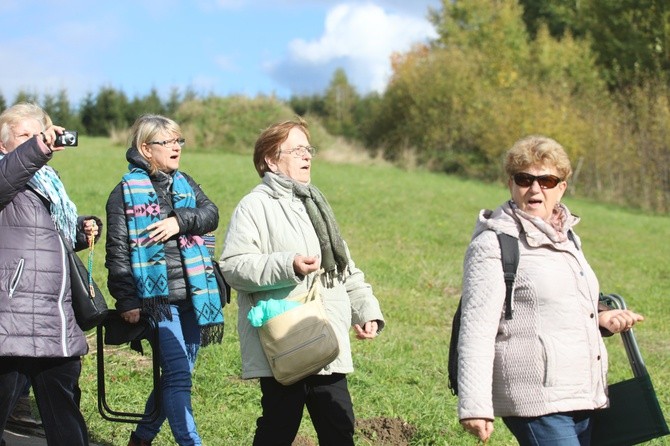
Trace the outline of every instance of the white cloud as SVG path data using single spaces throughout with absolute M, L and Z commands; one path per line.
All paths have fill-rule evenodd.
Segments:
M 239 71 L 239 68 L 231 57 L 222 54 L 214 56 L 213 60 L 218 68 L 225 72 L 235 72 Z
M 413 44 L 437 37 L 434 28 L 427 20 L 407 15 L 387 12 L 379 6 L 371 3 L 360 4 L 347 3 L 335 6 L 327 14 L 323 35 L 318 39 L 309 41 L 297 39 L 289 43 L 287 58 L 272 67 L 271 72 L 278 81 L 289 86 L 291 90 L 298 94 L 324 91 L 334 71 L 339 67 L 344 69 L 350 81 L 360 93 L 365 94 L 372 91 L 383 92 L 391 74 L 390 56 L 394 52 L 404 52 L 410 49 Z M 311 79 L 305 83 L 305 73 L 311 74 Z M 304 76 L 296 76 L 299 72 Z

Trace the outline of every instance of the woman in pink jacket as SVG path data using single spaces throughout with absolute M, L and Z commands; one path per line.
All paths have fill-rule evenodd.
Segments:
M 606 392 L 607 356 L 600 329 L 614 333 L 629 329 L 643 317 L 628 310 L 610 310 L 599 306 L 599 284 L 583 253 L 580 240 L 572 228 L 580 221 L 560 202 L 572 172 L 568 157 L 562 146 L 552 139 L 540 136 L 530 136 L 517 141 L 507 153 L 504 162 L 511 198 L 494 211 L 481 210 L 464 262 L 461 327 L 459 338 L 459 417 L 464 429 L 486 442 L 492 434 L 494 417 L 501 417 L 521 445 L 586 445 L 590 444 L 591 414 L 608 404 Z M 513 318 L 505 319 L 505 287 L 497 231 L 511 235 L 519 240 L 519 261 L 512 299 Z

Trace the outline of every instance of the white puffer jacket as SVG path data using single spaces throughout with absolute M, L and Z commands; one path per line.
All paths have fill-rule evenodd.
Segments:
M 459 337 L 459 418 L 482 418 L 491 419 L 495 416 L 516 416 L 531 417 L 560 412 L 601 408 L 607 405 L 606 389 L 607 355 L 598 326 L 598 305 L 599 287 L 597 278 L 584 257 L 579 239 L 571 229 L 580 220 L 564 207 L 567 217 L 564 229 L 573 240 L 554 242 L 541 226 L 516 216 L 508 202 L 495 211 L 482 211 L 464 261 L 461 327 Z M 502 270 L 500 249 L 495 230 L 520 238 L 520 258 L 512 301 L 513 317 L 510 321 L 504 318 L 505 287 Z
M 266 173 L 262 182 L 240 201 L 233 214 L 228 228 L 220 261 L 222 272 L 227 281 L 238 292 L 238 331 L 241 345 L 242 365 L 242 378 L 271 377 L 272 373 L 260 343 L 257 329 L 250 324 L 247 315 L 254 302 L 271 298 L 279 299 L 305 292 L 311 284 L 312 277 L 297 277 L 293 269 L 293 260 L 296 255 L 320 256 L 320 245 L 314 229 L 301 200 L 293 195 L 292 190 L 279 184 L 274 173 Z M 379 331 L 384 327 L 384 321 L 379 304 L 363 274 L 350 259 L 350 273 L 345 282 L 338 282 L 331 288 L 321 287 L 325 310 L 338 338 L 340 349 L 339 356 L 318 374 L 349 373 L 353 371 L 349 333 L 351 326 L 373 320 L 379 320 Z

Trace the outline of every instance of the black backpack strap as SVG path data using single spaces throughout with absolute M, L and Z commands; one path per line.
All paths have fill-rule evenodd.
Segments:
M 512 319 L 512 298 L 514 283 L 519 261 L 519 243 L 518 239 L 512 236 L 498 232 L 497 235 L 500 246 L 506 292 L 505 303 L 505 319 L 508 320 Z

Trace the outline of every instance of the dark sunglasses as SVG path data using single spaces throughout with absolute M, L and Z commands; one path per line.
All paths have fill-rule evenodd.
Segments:
M 556 187 L 562 180 L 558 177 L 554 175 L 547 175 L 535 176 L 528 173 L 521 172 L 513 175 L 513 179 L 516 185 L 523 187 L 531 187 L 536 180 L 542 189 L 551 189 Z

